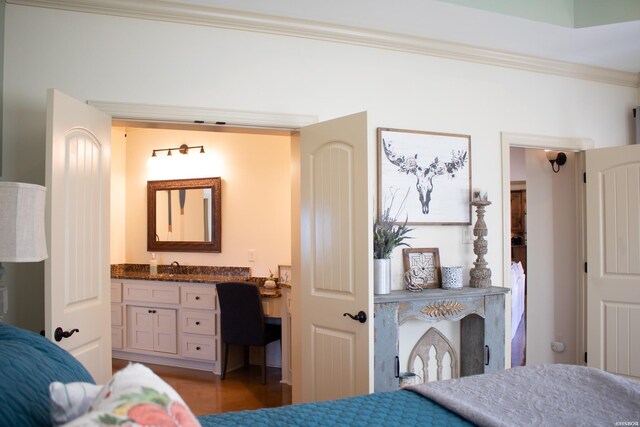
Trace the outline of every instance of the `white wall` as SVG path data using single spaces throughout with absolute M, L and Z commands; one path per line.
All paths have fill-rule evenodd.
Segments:
M 576 331 L 578 255 L 576 217 L 576 192 L 582 189 L 576 188 L 576 176 L 578 168 L 575 153 L 567 153 L 567 163 L 561 167 L 559 173 L 553 173 L 544 150 L 527 149 L 526 153 L 528 230 L 527 255 L 527 343 L 526 348 L 528 365 L 544 363 L 576 363 Z M 550 349 L 551 342 L 557 340 L 565 343 L 565 352 L 556 354 Z
M 255 276 L 269 276 L 269 269 L 276 275 L 278 264 L 291 265 L 291 184 L 290 137 L 284 136 L 211 132 L 128 128 L 126 132 L 126 203 L 119 201 L 126 212 L 126 227 L 120 230 L 125 239 L 125 255 L 115 257 L 129 263 L 148 263 L 151 254 L 147 250 L 147 229 L 146 184 L 148 180 L 222 177 L 222 253 L 210 253 L 160 252 L 156 254 L 159 264 L 169 264 L 174 260 L 184 265 L 248 266 Z M 186 157 L 175 152 L 169 159 L 163 151 L 155 160 L 166 160 L 161 167 L 160 174 L 150 175 L 148 164 L 153 149 L 177 147 L 182 144 L 204 146 L 205 156 L 192 149 Z M 248 262 L 248 249 L 255 250 L 256 262 Z
M 9 4 L 6 8 L 4 164 L 7 178 L 44 183 L 45 90 L 52 86 L 80 99 L 316 115 L 320 121 L 364 110 L 369 111 L 370 136 L 373 145 L 376 126 L 472 135 L 472 185 L 487 189 L 494 204 L 487 209 L 486 221 L 489 229 L 487 258 L 496 285 L 502 284 L 502 216 L 501 212 L 500 131 L 591 138 L 598 147 L 631 143 L 629 109 L 638 103 L 637 89 L 439 58 L 307 39 L 207 27 L 53 10 Z M 471 245 L 462 243 L 462 226 L 422 226 L 412 233 L 414 247 L 439 247 L 442 264 L 470 266 L 474 258 Z M 25 295 L 17 309 L 36 313 L 13 320 L 26 326 L 43 324 L 42 266 L 33 274 L 21 273 L 14 293 Z M 401 287 L 402 263 L 400 250 L 393 254 L 394 288 Z

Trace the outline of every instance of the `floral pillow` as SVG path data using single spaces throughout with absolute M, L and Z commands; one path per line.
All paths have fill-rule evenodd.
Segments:
M 102 388 L 102 386 L 84 382 L 75 382 L 69 383 L 53 382 L 49 385 L 51 422 L 53 426 L 59 426 L 69 422 L 77 418 L 87 412 Z
M 177 392 L 149 369 L 141 364 L 134 363 L 113 375 L 112 379 L 103 387 L 86 414 L 74 420 L 64 426 L 129 426 L 200 427 L 199 423 Z

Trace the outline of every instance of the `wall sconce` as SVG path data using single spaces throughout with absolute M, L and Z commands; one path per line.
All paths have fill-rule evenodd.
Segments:
M 150 157 L 157 157 L 156 153 L 162 151 L 168 151 L 167 156 L 172 156 L 172 150 L 177 150 L 182 154 L 188 154 L 189 149 L 201 148 L 200 149 L 199 153 L 201 154 L 205 153 L 203 145 L 195 146 L 188 146 L 185 144 L 183 144 L 179 147 L 172 148 L 158 149 L 153 149 L 152 156 Z
M 558 173 L 561 166 L 565 164 L 567 160 L 566 154 L 562 152 L 556 152 L 545 149 L 547 158 L 551 164 L 553 172 Z

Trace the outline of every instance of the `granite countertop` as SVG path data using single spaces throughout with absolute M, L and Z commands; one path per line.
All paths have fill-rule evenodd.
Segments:
M 280 288 L 270 289 L 265 289 L 263 285 L 266 278 L 258 277 L 251 277 L 250 272 L 248 267 L 229 267 L 207 266 L 180 266 L 172 269 L 171 266 L 163 265 L 158 265 L 158 274 L 154 275 L 150 274 L 148 265 L 144 264 L 120 264 L 116 265 L 111 265 L 111 279 L 139 280 L 147 280 L 154 281 L 214 284 L 227 281 L 246 281 L 255 282 L 260 288 L 261 296 L 265 298 L 277 298 L 281 297 L 281 292 Z M 283 283 L 283 286 L 290 286 Z
M 201 283 L 209 283 L 214 284 L 226 281 L 247 281 L 248 277 L 240 276 L 214 275 L 210 274 L 175 274 L 163 273 L 152 275 L 148 272 L 130 272 L 111 273 L 111 278 L 116 279 L 146 280 L 180 282 Z

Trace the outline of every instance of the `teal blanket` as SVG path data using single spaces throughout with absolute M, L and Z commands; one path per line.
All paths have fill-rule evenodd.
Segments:
M 249 411 L 231 412 L 198 417 L 202 427 L 225 426 L 264 426 L 285 427 L 289 426 L 322 427 L 338 425 L 343 426 L 382 426 L 387 427 L 396 426 L 400 427 L 419 426 L 470 426 L 474 425 L 430 400 L 411 391 L 400 390 L 392 392 L 377 393 L 332 401 L 308 403 Z

